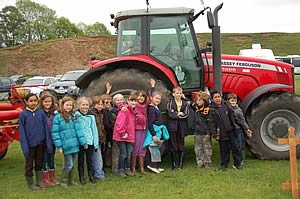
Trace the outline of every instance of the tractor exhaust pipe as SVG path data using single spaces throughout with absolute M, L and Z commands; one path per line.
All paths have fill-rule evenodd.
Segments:
M 222 8 L 223 4 L 222 2 L 221 4 L 217 6 L 214 10 L 213 15 L 214 13 L 214 20 L 215 24 L 213 28 L 212 29 L 212 37 L 213 55 L 213 59 L 214 75 L 213 73 L 214 81 L 214 89 L 218 91 L 222 94 L 222 77 L 221 58 L 221 51 L 220 32 L 220 27 L 218 24 L 218 13 L 221 8 Z

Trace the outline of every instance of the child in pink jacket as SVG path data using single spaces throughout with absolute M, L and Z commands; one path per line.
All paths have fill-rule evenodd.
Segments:
M 137 103 L 137 97 L 135 93 L 131 93 L 127 102 L 129 104 L 124 106 L 128 109 L 125 112 L 121 111 L 118 112 L 117 117 L 115 123 L 113 134 L 113 140 L 117 142 L 119 148 L 120 154 L 119 153 L 118 171 L 118 175 L 122 177 L 130 176 L 134 176 L 134 175 L 130 170 L 130 159 L 132 151 L 132 143 L 134 143 L 135 139 L 135 114 L 134 110 Z

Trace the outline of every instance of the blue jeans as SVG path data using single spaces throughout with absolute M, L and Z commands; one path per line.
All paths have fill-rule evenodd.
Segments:
M 104 178 L 103 164 L 102 153 L 101 155 L 101 150 L 99 147 L 96 153 L 95 150 L 92 157 L 92 162 L 93 168 L 95 172 L 95 178 Z
M 72 168 L 74 168 L 75 161 L 77 153 L 74 153 L 70 154 L 64 155 L 64 168 L 65 172 L 70 172 Z
M 245 137 L 243 129 L 239 129 L 237 130 L 238 136 L 238 145 L 241 155 L 241 160 L 244 160 L 244 155 L 243 155 L 245 152 Z
M 117 142 L 119 147 L 120 154 L 119 157 L 118 167 L 119 171 L 121 169 L 129 169 L 130 167 L 130 161 L 132 150 L 132 144 L 128 142 Z

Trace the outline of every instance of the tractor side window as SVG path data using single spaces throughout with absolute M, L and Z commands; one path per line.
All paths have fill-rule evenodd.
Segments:
M 181 16 L 177 17 L 152 17 L 150 20 L 150 55 L 159 61 L 171 68 L 174 72 L 181 87 L 186 88 L 194 88 L 200 86 L 200 68 L 196 66 L 195 59 L 194 61 L 195 54 L 195 50 L 193 38 L 190 29 L 186 16 Z
M 133 18 L 125 20 L 124 20 L 120 22 L 118 32 L 118 41 L 122 41 L 118 43 L 117 51 L 117 55 L 120 56 L 126 56 L 130 55 L 141 54 L 141 19 L 139 18 Z

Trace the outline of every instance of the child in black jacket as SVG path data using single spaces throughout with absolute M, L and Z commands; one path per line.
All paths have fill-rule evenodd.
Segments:
M 234 120 L 233 111 L 226 101 L 222 99 L 220 92 L 215 91 L 211 94 L 212 98 L 212 102 L 211 107 L 214 108 L 214 119 L 216 123 L 217 131 L 217 140 L 219 141 L 220 149 L 221 165 L 220 170 L 225 172 L 228 167 L 230 160 L 230 151 L 232 151 L 234 162 L 233 168 L 241 169 L 241 163 L 240 152 L 238 146 L 238 137 L 235 131 L 235 124 Z
M 194 151 L 195 151 L 197 167 L 199 168 L 206 167 L 210 167 L 212 164 L 212 148 L 211 135 L 214 134 L 215 136 L 215 130 L 216 128 L 211 109 L 209 107 L 208 94 L 204 92 L 200 92 L 199 94 L 195 96 L 194 101 L 194 110 L 195 110 L 193 127 L 195 136 L 194 135 L 195 145 Z

